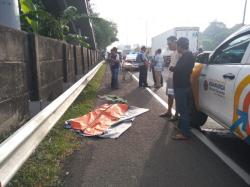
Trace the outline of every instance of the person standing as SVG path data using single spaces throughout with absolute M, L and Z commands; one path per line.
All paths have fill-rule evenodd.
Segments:
M 147 81 L 147 77 L 148 65 L 149 63 L 145 53 L 146 52 L 146 48 L 147 47 L 143 46 L 142 45 L 141 50 L 138 54 L 136 58 L 136 60 L 139 64 L 139 87 L 149 87 Z
M 169 120 L 173 122 L 178 120 L 178 115 L 177 106 L 176 108 L 176 112 L 174 116 L 173 117 L 172 110 L 172 109 L 174 101 L 174 95 L 173 78 L 173 72 L 172 72 L 168 70 L 167 75 L 167 79 L 166 94 L 168 97 L 168 110 L 164 113 L 160 114 L 160 117 L 166 117 L 171 119 Z M 167 38 L 167 44 L 170 51 L 172 51 L 171 57 L 170 60 L 170 66 L 174 67 L 180 57 L 180 54 L 178 54 L 177 49 L 177 39 L 175 36 L 171 36 Z
M 156 50 L 154 55 L 151 60 L 150 65 L 150 71 L 152 71 L 152 75 L 154 83 L 154 87 L 156 87 L 156 83 L 155 72 L 154 66 L 155 68 L 155 57 L 157 54 L 157 50 Z M 163 78 L 161 73 L 161 81 L 160 79 L 161 83 L 161 88 L 163 85 Z M 164 66 L 164 61 L 163 64 Z
M 155 81 L 156 83 L 155 88 L 158 89 L 162 86 L 161 83 L 162 73 L 163 69 L 164 59 L 162 55 L 161 54 L 161 49 L 158 49 L 155 56 L 155 62 L 154 67 L 155 77 Z
M 190 127 L 189 108 L 188 104 L 189 102 L 191 91 L 191 84 L 190 79 L 195 60 L 193 55 L 189 50 L 189 41 L 186 37 L 182 37 L 178 39 L 177 44 L 177 51 L 182 55 L 175 66 L 171 66 L 169 69 L 173 74 L 173 78 L 174 92 L 177 108 L 180 115 L 180 118 L 178 123 L 178 127 L 180 130 L 173 136 L 171 137 L 175 140 L 185 140 L 189 138 L 190 134 Z
M 157 53 L 157 51 L 155 51 L 155 53 L 151 60 L 150 67 L 150 71 L 152 71 L 152 75 L 154 83 L 154 87 L 156 87 L 156 83 L 155 72 L 154 68 L 155 64 L 155 57 Z
M 118 89 L 119 87 L 118 79 L 120 67 L 120 58 L 118 53 L 117 52 L 117 48 L 115 47 L 111 49 L 111 53 L 110 53 L 109 57 L 108 61 L 109 60 L 111 72 L 112 75 L 111 80 L 111 88 L 114 89 Z

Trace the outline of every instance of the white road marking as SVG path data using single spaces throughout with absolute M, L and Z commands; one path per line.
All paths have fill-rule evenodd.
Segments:
M 226 164 L 236 173 L 249 185 L 250 185 L 250 175 L 238 165 L 230 158 L 221 151 L 205 136 L 202 133 L 195 129 L 192 129 L 191 132 L 200 140 L 212 151 Z M 160 97 L 156 94 L 149 88 L 146 88 L 147 91 L 161 104 L 167 109 L 168 108 L 168 104 Z M 139 81 L 139 80 L 133 73 L 132 76 L 138 83 Z M 172 112 L 175 113 L 175 111 L 176 110 L 172 109 Z

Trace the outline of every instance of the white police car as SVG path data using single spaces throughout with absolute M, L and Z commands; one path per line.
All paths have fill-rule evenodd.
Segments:
M 192 123 L 196 126 L 201 126 L 206 122 L 207 116 L 212 118 L 225 127 L 231 130 L 236 135 L 250 144 L 250 69 L 250 24 L 249 26 L 245 26 L 230 36 L 212 52 L 208 61 L 196 63 L 191 78 L 195 105 L 196 110 L 193 110 L 192 117 Z

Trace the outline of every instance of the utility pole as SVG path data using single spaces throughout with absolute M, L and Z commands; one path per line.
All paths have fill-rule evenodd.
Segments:
M 245 3 L 243 17 L 242 26 L 244 26 L 245 21 L 245 17 L 247 4 L 247 0 L 245 0 Z
M 16 29 L 20 30 L 20 22 L 19 7 L 18 0 L 0 0 L 0 25 L 2 25 Z

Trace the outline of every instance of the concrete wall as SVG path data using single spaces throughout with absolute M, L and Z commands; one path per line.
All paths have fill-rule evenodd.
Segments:
M 84 60 L 84 68 L 86 73 L 89 69 L 88 66 L 88 56 L 87 52 L 88 54 L 88 49 L 84 48 L 82 48 Z
M 81 78 L 81 77 L 83 73 L 83 64 L 82 59 L 81 46 L 74 46 L 74 57 L 76 70 L 75 70 L 77 77 L 77 79 Z
M 81 52 L 82 66 L 82 71 L 84 75 L 86 71 L 86 64 L 84 64 L 88 61 L 87 60 L 85 57 L 84 50 L 86 48 L 82 47 L 81 48 Z
M 76 81 L 76 73 L 75 69 L 76 69 L 75 65 L 74 54 L 74 46 L 69 44 L 64 44 L 64 82 L 73 83 Z
M 50 101 L 54 99 L 60 95 L 63 91 L 63 65 L 64 61 L 63 50 L 63 42 L 39 36 L 35 36 L 37 37 L 37 55 L 38 53 L 37 64 L 38 74 L 37 74 L 39 82 L 39 86 L 38 88 L 40 99 L 42 99 Z
M 9 129 L 12 125 L 21 123 L 28 118 L 28 98 L 27 71 L 27 64 L 29 60 L 28 49 L 28 37 L 26 33 L 4 27 L 0 27 L 0 88 L 0 132 L 4 131 Z
M 91 56 L 90 51 L 84 47 L 76 46 L 60 41 L 49 38 L 12 29 L 2 26 L 0 26 L 0 92 L 0 133 L 7 130 L 12 126 L 17 126 L 26 120 L 30 117 L 30 113 L 34 114 L 33 109 L 29 111 L 32 107 L 29 106 L 35 102 L 43 101 L 47 103 L 53 100 L 90 70 L 91 64 L 91 59 L 93 62 L 93 56 Z

